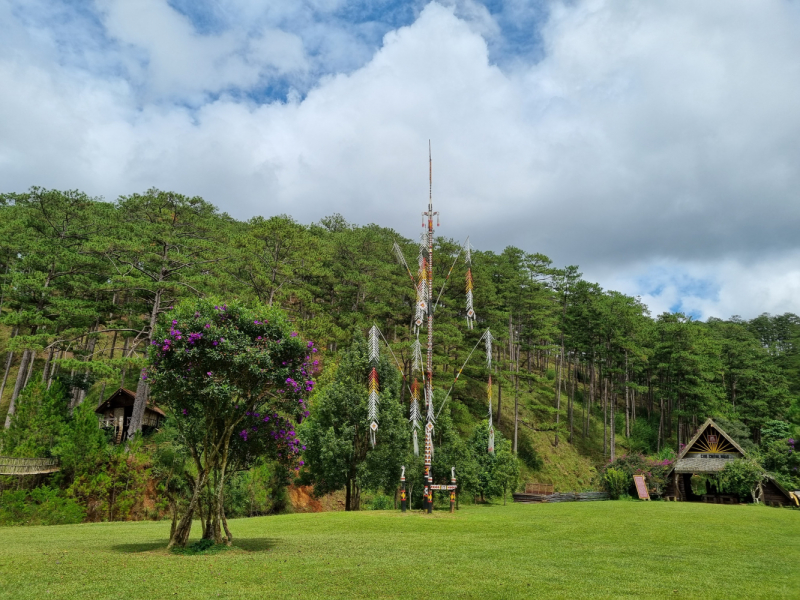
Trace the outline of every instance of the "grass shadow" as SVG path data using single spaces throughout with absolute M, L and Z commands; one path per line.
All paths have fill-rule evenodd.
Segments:
M 110 547 L 112 551 L 120 553 L 137 553 L 150 552 L 156 550 L 165 550 L 170 540 L 166 539 L 160 541 L 124 544 L 117 544 Z
M 266 552 L 278 546 L 279 540 L 275 538 L 234 538 L 233 549 L 237 549 L 249 553 Z M 157 551 L 166 551 L 169 540 L 165 539 L 166 540 L 147 542 L 124 544 L 118 544 L 111 546 L 111 550 L 115 552 L 127 554 L 142 553 Z
M 279 540 L 275 538 L 234 538 L 233 546 L 247 552 L 266 552 L 278 546 Z

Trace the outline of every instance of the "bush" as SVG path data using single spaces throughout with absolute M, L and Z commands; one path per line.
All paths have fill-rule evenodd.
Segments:
M 76 502 L 70 498 L 63 497 L 58 490 L 43 486 L 33 489 L 28 493 L 23 490 L 14 491 L 8 490 L 0 494 L 0 525 L 55 525 L 81 523 L 85 517 L 85 510 Z
M 548 381 L 554 381 L 556 377 L 556 373 L 555 369 L 547 369 L 547 370 L 545 375 Z
M 670 454 L 662 451 L 660 455 L 652 458 L 648 458 L 640 454 L 631 454 L 622 456 L 607 465 L 606 470 L 613 469 L 623 472 L 627 477 L 628 487 L 622 492 L 632 495 L 636 494 L 633 484 L 633 475 L 643 475 L 648 486 L 649 493 L 658 497 L 662 494 L 667 482 L 666 477 L 674 462 Z M 601 480 L 605 481 L 605 471 L 601 475 Z M 667 458 L 660 458 L 662 453 Z
M 389 497 L 385 495 L 381 494 L 374 497 L 371 503 L 371 510 L 388 510 L 393 508 L 393 500 Z
M 623 470 L 610 467 L 605 470 L 602 479 L 604 486 L 609 493 L 612 499 L 616 500 L 627 493 L 632 483 L 632 478 Z
M 719 474 L 720 487 L 723 492 L 738 494 L 740 498 L 746 498 L 750 496 L 754 502 L 757 502 L 756 492 L 761 481 L 763 481 L 766 475 L 764 470 L 759 463 L 751 459 L 741 459 L 728 462 Z
M 646 419 L 640 418 L 633 422 L 631 430 L 631 436 L 629 439 L 629 446 L 631 454 L 638 453 L 649 453 L 654 452 L 657 444 L 658 425 L 657 421 L 654 423 L 649 423 Z

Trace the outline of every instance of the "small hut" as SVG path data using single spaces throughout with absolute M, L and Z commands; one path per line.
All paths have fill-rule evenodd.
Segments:
M 95 409 L 95 413 L 99 415 L 99 428 L 113 430 L 114 442 L 119 443 L 126 439 L 136 393 L 121 387 Z M 159 427 L 166 415 L 161 409 L 151 403 L 146 406 L 142 424 L 143 432 L 148 433 Z
M 698 501 L 718 503 L 738 503 L 739 499 L 734 495 L 720 493 L 712 488 L 707 494 L 698 495 L 693 492 L 690 479 L 694 475 L 710 475 L 717 474 L 731 461 L 747 457 L 745 451 L 709 417 L 680 453 L 673 468 L 667 476 L 667 485 L 664 494 L 665 498 L 686 501 Z M 792 500 L 788 492 L 781 487 L 773 478 L 769 477 L 762 484 L 762 501 L 766 504 L 776 506 L 787 506 L 792 504 Z

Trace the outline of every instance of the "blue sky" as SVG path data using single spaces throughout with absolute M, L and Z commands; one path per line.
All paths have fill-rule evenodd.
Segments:
M 427 189 L 427 141 L 434 143 L 434 197 L 442 213 L 442 233 L 496 251 L 509 244 L 549 255 L 557 265 L 578 264 L 589 280 L 642 297 L 654 313 L 679 309 L 699 318 L 800 310 L 800 208 L 795 195 L 800 186 L 800 49 L 798 1 L 786 0 L 643 3 L 630 0 L 349 2 L 334 0 L 215 0 L 96 0 L 92 1 L 0 0 L 0 178 L 6 190 L 23 190 L 32 185 L 80 189 L 108 199 L 154 186 L 203 196 L 238 218 L 286 212 L 307 223 L 337 211 L 355 223 L 379 222 L 412 238 Z

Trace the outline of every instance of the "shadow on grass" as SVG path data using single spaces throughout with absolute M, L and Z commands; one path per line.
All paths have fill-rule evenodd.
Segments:
M 112 551 L 123 553 L 136 553 L 149 552 L 160 549 L 165 550 L 170 540 L 162 540 L 160 541 L 125 544 L 119 544 L 111 546 Z
M 233 546 L 247 552 L 263 552 L 268 551 L 274 548 L 279 544 L 279 540 L 274 538 L 234 538 Z
M 268 551 L 274 548 L 279 544 L 279 540 L 274 538 L 234 538 L 233 549 L 238 549 L 249 553 L 264 552 Z M 166 551 L 169 540 L 166 539 L 159 541 L 125 544 L 118 544 L 111 546 L 111 550 L 115 552 L 128 554 L 149 552 L 161 550 Z

